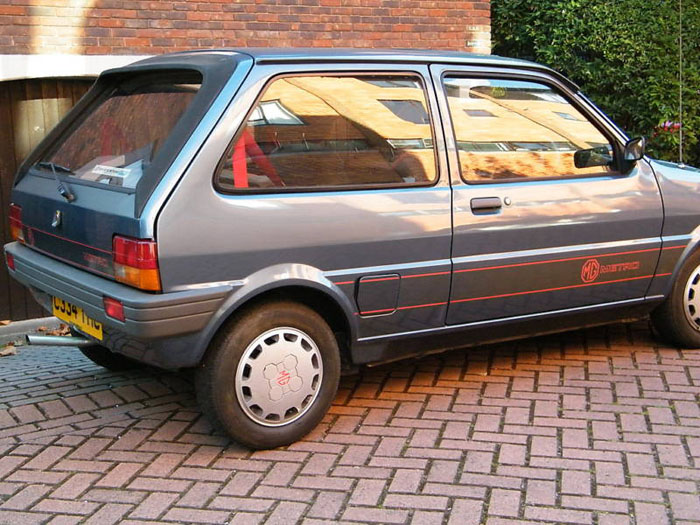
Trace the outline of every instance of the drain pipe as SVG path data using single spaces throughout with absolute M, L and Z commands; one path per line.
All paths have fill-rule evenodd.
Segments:
M 44 335 L 28 334 L 25 336 L 27 345 L 56 346 L 61 346 L 82 347 L 94 345 L 95 343 L 87 338 L 76 336 L 52 336 Z

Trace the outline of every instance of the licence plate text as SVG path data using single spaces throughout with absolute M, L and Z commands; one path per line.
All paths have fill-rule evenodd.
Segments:
M 53 315 L 69 324 L 74 326 L 84 333 L 93 337 L 99 340 L 103 340 L 103 331 L 102 324 L 86 315 L 82 308 L 76 306 L 58 297 L 53 297 L 52 302 L 52 307 Z

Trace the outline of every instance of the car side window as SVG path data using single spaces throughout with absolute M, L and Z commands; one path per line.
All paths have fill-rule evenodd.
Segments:
M 462 178 L 467 182 L 512 181 L 583 176 L 608 175 L 615 172 L 614 148 L 606 137 L 560 93 L 546 84 L 519 80 L 470 78 L 447 76 L 443 81 L 455 135 Z
M 388 186 L 427 185 L 433 183 L 437 176 L 432 130 L 426 97 L 421 78 L 416 75 L 356 75 L 352 76 L 309 75 L 282 77 L 272 81 L 266 88 L 228 149 L 215 177 L 217 188 L 222 191 L 283 190 L 363 187 L 375 185 Z

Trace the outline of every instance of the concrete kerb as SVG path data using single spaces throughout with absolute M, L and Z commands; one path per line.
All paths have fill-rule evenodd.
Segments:
M 24 335 L 30 333 L 37 332 L 38 328 L 45 327 L 49 330 L 57 329 L 61 323 L 56 317 L 47 317 L 20 321 L 12 322 L 8 325 L 4 326 L 0 326 L 0 346 L 4 345 L 10 342 L 24 342 Z

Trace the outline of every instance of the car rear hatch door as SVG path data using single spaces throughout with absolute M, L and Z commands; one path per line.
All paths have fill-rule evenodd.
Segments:
M 113 278 L 112 248 L 114 235 L 142 238 L 155 228 L 140 219 L 146 203 L 180 151 L 193 134 L 244 55 L 229 53 L 203 55 L 193 53 L 155 58 L 104 73 L 81 101 L 35 150 L 20 168 L 12 194 L 12 202 L 19 207 L 25 245 L 47 255 L 106 277 Z

